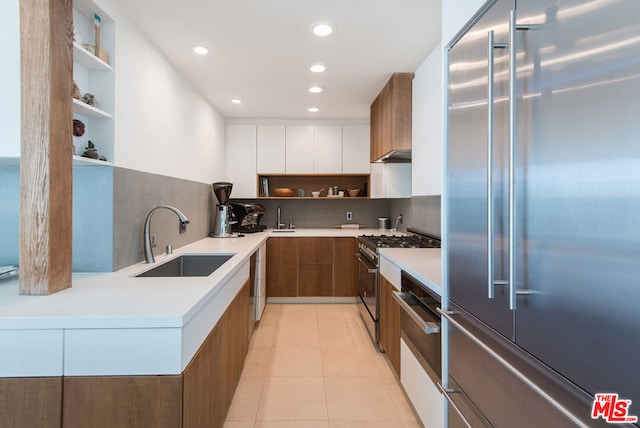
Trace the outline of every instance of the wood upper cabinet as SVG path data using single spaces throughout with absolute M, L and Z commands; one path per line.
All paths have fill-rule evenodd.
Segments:
M 297 286 L 297 282 L 298 274 L 297 269 L 298 263 L 297 259 L 298 255 L 298 243 L 297 238 L 278 238 L 270 237 L 267 242 L 267 297 L 297 297 L 298 293 Z
M 400 307 L 391 294 L 398 289 L 381 274 L 380 279 L 380 344 L 383 349 L 397 376 L 400 377 Z
M 370 113 L 371 141 L 370 161 L 373 162 L 394 150 L 411 150 L 412 122 L 412 85 L 413 73 L 394 73 L 372 104 Z

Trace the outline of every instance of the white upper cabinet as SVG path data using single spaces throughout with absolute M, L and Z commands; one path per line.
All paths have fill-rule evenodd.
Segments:
M 415 72 L 412 89 L 412 192 L 414 196 L 442 194 L 443 172 L 443 97 L 442 62 L 443 55 L 442 44 L 439 44 Z
M 256 141 L 257 127 L 254 125 L 227 125 L 227 132 L 226 146 L 227 156 L 227 180 L 233 184 L 231 197 L 235 199 L 246 198 L 257 198 L 256 153 Z
M 283 174 L 286 172 L 285 165 L 286 150 L 285 129 L 285 125 L 257 125 L 257 174 Z
M 314 129 L 313 125 L 286 125 L 286 174 L 302 174 L 314 172 Z
M 343 160 L 342 156 L 343 144 L 342 126 L 338 125 L 319 125 L 314 127 L 314 154 L 313 158 L 314 162 L 313 172 L 321 174 L 339 174 L 343 172 Z
M 370 164 L 369 160 L 370 154 L 370 126 L 366 124 L 364 125 L 344 125 L 342 128 L 342 173 L 347 174 L 370 174 Z
M 370 195 L 371 199 L 411 198 L 411 172 L 412 168 L 410 163 L 373 163 L 369 165 L 371 169 L 370 184 L 371 188 Z

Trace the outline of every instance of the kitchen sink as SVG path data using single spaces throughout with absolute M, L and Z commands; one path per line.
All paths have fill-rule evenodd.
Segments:
M 140 274 L 135 277 L 204 277 L 208 276 L 220 267 L 231 258 L 235 254 L 187 254 L 168 261 L 154 268 Z
M 272 232 L 275 233 L 294 233 L 295 231 L 295 229 L 273 229 Z

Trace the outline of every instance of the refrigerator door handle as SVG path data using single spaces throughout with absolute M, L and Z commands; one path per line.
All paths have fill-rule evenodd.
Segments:
M 585 424 L 576 416 L 572 412 L 551 396 L 535 383 L 486 344 L 454 319 L 451 315 L 451 312 L 444 311 L 440 308 L 435 309 L 456 329 L 472 341 L 515 376 L 526 385 L 533 390 L 540 396 L 556 409 L 563 414 L 577 426 L 583 428 L 588 428 L 588 425 Z
M 517 57 L 516 46 L 516 11 L 511 9 L 509 24 L 509 130 L 509 149 L 508 182 L 509 191 L 508 204 L 509 245 L 508 255 L 509 275 L 508 273 L 509 295 L 509 306 L 510 310 L 516 310 L 516 265 L 515 260 L 516 242 L 515 219 L 516 215 L 515 198 L 515 170 L 517 130 L 516 125 L 516 87 L 517 83 L 516 74 L 516 61 Z
M 517 276 L 515 252 L 517 247 L 516 242 L 516 213 L 515 168 L 517 140 L 517 105 L 516 101 L 517 85 L 517 54 L 516 35 L 517 31 L 527 31 L 541 28 L 544 24 L 528 24 L 518 25 L 516 21 L 516 10 L 511 10 L 509 21 L 509 120 L 510 127 L 509 136 L 509 171 L 508 175 L 509 191 L 508 205 L 509 229 L 509 246 L 508 257 L 509 273 L 508 277 L 509 291 L 509 306 L 510 310 L 516 310 L 516 295 L 531 294 L 526 290 L 517 290 Z
M 487 148 L 487 228 L 488 280 L 488 298 L 493 299 L 495 295 L 495 285 L 506 285 L 506 281 L 502 280 L 498 281 L 494 281 L 494 261 L 493 257 L 494 251 L 493 238 L 494 232 L 493 199 L 493 160 L 494 124 L 494 108 L 493 104 L 494 98 L 494 50 L 507 48 L 507 43 L 494 43 L 494 30 L 488 31 L 488 44 L 487 48 L 488 58 L 487 114 L 488 123 Z
M 454 402 L 449 395 L 449 393 L 456 393 L 461 391 L 456 390 L 446 389 L 439 383 L 436 383 L 437 387 L 438 387 L 449 404 L 466 426 L 468 428 L 473 428 L 473 427 L 463 414 L 462 412 Z

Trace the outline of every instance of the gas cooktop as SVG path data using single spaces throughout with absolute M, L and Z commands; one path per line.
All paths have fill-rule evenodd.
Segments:
M 440 240 L 434 237 L 423 236 L 419 235 L 363 235 L 358 238 L 362 241 L 365 241 L 368 245 L 379 248 L 440 248 Z

